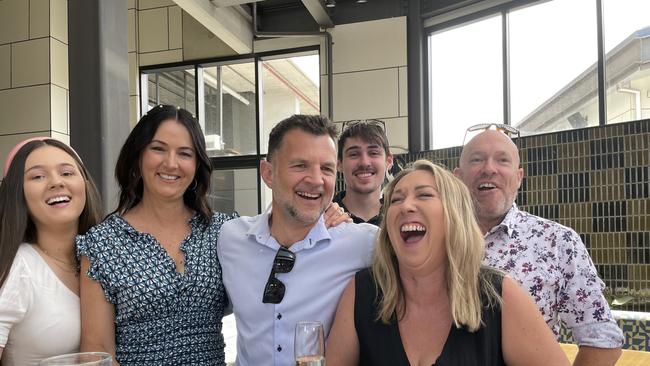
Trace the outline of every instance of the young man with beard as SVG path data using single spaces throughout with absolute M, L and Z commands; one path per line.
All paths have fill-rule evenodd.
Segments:
M 294 365 L 294 327 L 298 321 L 315 320 L 323 323 L 326 337 L 329 332 L 338 301 L 349 279 L 358 271 L 370 265 L 373 245 L 377 228 L 371 225 L 346 223 L 327 229 L 322 215 L 332 198 L 336 173 L 336 128 L 325 116 L 294 115 L 280 122 L 270 133 L 267 158 L 260 165 L 261 177 L 272 191 L 272 203 L 269 211 L 254 217 L 244 217 L 226 222 L 222 227 L 217 247 L 225 287 L 232 303 L 237 325 L 237 365 Z
M 453 171 L 468 187 L 474 199 L 477 219 L 480 227 L 485 234 L 486 250 L 484 264 L 506 271 L 528 291 L 537 304 L 549 327 L 557 335 L 562 321 L 572 332 L 573 339 L 580 346 L 574 365 L 614 365 L 620 354 L 624 338 L 613 317 L 602 293 L 604 286 L 581 239 L 575 231 L 552 221 L 519 210 L 514 201 L 524 175 L 517 147 L 509 137 L 499 131 L 487 129 L 479 134 L 463 147 L 458 168 Z
M 393 161 L 393 157 L 389 150 L 389 146 L 383 122 L 378 120 L 362 120 L 345 123 L 338 144 L 338 169 L 343 174 L 346 186 L 346 190 L 338 192 L 335 196 L 333 201 L 346 210 L 355 223 L 368 223 L 378 226 L 381 221 L 382 187 L 387 170 L 391 168 Z

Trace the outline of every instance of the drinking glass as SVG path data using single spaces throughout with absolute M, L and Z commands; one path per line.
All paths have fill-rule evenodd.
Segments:
M 42 366 L 112 366 L 112 358 L 108 353 L 100 352 L 83 352 L 81 353 L 67 354 L 48 358 L 40 361 L 39 365 Z
M 296 366 L 325 366 L 324 347 L 324 336 L 323 325 L 317 321 L 303 321 L 296 323 L 294 343 L 294 354 L 296 362 Z

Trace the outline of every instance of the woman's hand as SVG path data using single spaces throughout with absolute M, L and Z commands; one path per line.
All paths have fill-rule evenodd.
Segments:
M 327 228 L 334 227 L 344 222 L 352 223 L 353 222 L 349 214 L 341 207 L 337 203 L 331 202 L 325 211 L 324 216 L 325 224 Z

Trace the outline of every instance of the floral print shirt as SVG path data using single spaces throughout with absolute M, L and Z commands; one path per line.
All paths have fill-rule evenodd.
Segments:
M 574 341 L 580 345 L 602 348 L 617 348 L 622 346 L 624 340 L 622 332 L 613 318 L 606 300 L 603 295 L 604 284 L 599 277 L 591 259 L 579 235 L 573 230 L 557 223 L 519 210 L 514 203 L 501 224 L 494 227 L 485 235 L 486 249 L 484 264 L 504 270 L 526 290 L 537 304 L 543 317 L 553 332 L 558 335 L 561 321 L 572 331 Z

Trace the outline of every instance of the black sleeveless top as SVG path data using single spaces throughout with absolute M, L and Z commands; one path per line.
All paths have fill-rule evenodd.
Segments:
M 377 315 L 377 290 L 370 269 L 365 269 L 355 274 L 355 303 L 354 316 L 355 326 L 359 342 L 360 351 L 359 365 L 385 366 L 408 366 L 409 362 L 401 340 L 395 314 L 393 316 L 390 324 L 384 324 L 379 320 L 375 320 Z M 483 305 L 482 318 L 484 325 L 473 333 L 463 327 L 457 328 L 452 324 L 448 337 L 443 347 L 441 354 L 434 365 L 438 366 L 457 365 L 461 366 L 482 365 L 505 365 L 502 353 L 501 340 L 502 335 L 501 320 L 501 307 L 497 304 L 491 307 L 487 305 L 484 294 L 482 294 Z M 497 274 L 486 274 L 500 295 L 503 277 Z

